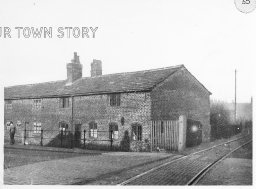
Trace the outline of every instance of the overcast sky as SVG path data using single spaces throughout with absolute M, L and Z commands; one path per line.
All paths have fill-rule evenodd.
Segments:
M 83 68 L 83 76 L 89 76 L 92 59 L 101 59 L 103 64 L 103 74 L 134 71 L 159 68 L 182 64 L 202 83 L 212 92 L 211 98 L 232 102 L 234 98 L 234 72 L 237 68 L 238 102 L 249 102 L 252 95 L 253 71 L 256 60 L 255 46 L 256 42 L 256 10 L 248 14 L 243 14 L 236 9 L 233 0 L 197 0 L 191 1 L 187 0 L 167 1 L 156 0 L 152 1 L 122 1 L 118 0 L 100 1 L 41 1 L 37 0 L 23 1 L 7 1 L 1 1 L 0 12 L 0 27 L 39 27 L 52 27 L 54 32 L 60 27 L 98 27 L 94 38 L 59 38 L 55 35 L 49 39 L 18 38 L 14 34 L 11 39 L 0 37 L 0 54 L 1 68 L 0 72 L 1 92 L 4 86 L 8 86 L 66 79 L 66 65 L 72 59 L 74 51 L 78 52 Z

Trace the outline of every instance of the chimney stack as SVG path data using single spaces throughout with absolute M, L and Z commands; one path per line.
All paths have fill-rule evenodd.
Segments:
M 93 59 L 93 62 L 91 64 L 91 77 L 101 76 L 102 74 L 102 64 L 101 60 L 99 60 Z
M 71 63 L 68 63 L 67 66 L 67 85 L 69 85 L 73 83 L 75 81 L 81 78 L 82 78 L 82 64 L 80 64 L 79 56 L 77 56 L 77 52 L 74 52 L 74 57 L 71 61 Z

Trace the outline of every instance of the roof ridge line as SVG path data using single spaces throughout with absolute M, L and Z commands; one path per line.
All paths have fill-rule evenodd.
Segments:
M 142 70 L 138 71 L 126 72 L 114 73 L 102 75 L 94 77 L 83 77 L 77 80 L 78 82 L 78 80 L 92 78 L 108 76 L 117 75 L 121 75 L 137 73 L 145 72 L 156 71 L 171 69 L 175 68 L 184 67 L 184 64 L 182 64 L 173 66 L 158 68 L 154 69 Z M 46 84 L 50 83 L 63 82 L 67 80 L 57 80 L 55 81 L 39 82 L 40 83 L 25 84 L 15 85 L 4 87 L 5 88 L 9 88 L 23 86 L 32 86 L 40 84 Z M 75 82 L 71 84 L 71 86 L 76 82 L 75 80 Z M 67 86 L 66 84 L 65 86 Z
M 179 71 L 181 70 L 175 70 L 177 71 L 172 72 L 174 73 L 168 74 L 168 76 L 167 76 L 160 81 L 158 82 L 154 85 L 153 85 L 152 89 L 153 89 L 158 85 L 163 82 L 168 78 Z M 186 69 L 184 65 L 182 65 L 180 66 Z
M 41 84 L 46 84 L 50 83 L 63 82 L 67 80 L 55 80 L 57 81 L 52 81 L 42 82 L 29 84 L 25 84 L 15 85 L 3 87 L 5 88 L 9 88 L 21 86 L 31 86 Z
M 172 66 L 159 68 L 144 70 L 137 71 L 125 72 L 113 73 L 101 75 L 93 77 L 82 77 L 81 79 L 91 78 L 102 77 L 106 76 L 119 75 L 130 74 L 144 72 L 157 71 L 171 69 L 175 68 L 179 68 L 184 67 L 184 64 L 180 64 L 178 65 Z

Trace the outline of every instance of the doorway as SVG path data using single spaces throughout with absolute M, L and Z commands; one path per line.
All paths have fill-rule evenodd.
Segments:
M 80 147 L 81 145 L 81 124 L 75 124 L 75 128 L 74 139 L 74 147 Z

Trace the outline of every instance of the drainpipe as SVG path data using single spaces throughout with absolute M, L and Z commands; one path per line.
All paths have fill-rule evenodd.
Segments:
M 71 125 L 72 139 L 71 148 L 73 148 L 74 140 L 74 129 L 73 125 L 74 115 L 74 96 L 71 96 Z

